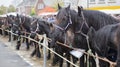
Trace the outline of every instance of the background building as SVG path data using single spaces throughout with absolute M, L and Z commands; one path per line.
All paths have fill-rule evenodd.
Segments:
M 77 6 L 83 6 L 85 8 L 95 10 L 109 9 L 120 9 L 120 0 L 64 0 L 64 5 L 66 6 L 70 4 L 71 4 L 72 8 L 76 9 Z
M 46 0 L 23 0 L 17 7 L 17 12 L 21 14 L 30 15 L 31 15 L 34 11 L 35 15 L 39 15 L 40 13 L 49 11 L 50 12 L 55 12 L 56 10 L 49 5 L 51 4 L 46 4 L 46 2 L 45 4 Z

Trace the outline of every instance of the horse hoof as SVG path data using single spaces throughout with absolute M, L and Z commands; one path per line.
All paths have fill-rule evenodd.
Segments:
M 32 57 L 35 55 L 32 53 L 31 56 Z

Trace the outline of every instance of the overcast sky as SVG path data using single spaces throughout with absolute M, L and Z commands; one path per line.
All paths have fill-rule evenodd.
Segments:
M 17 4 L 20 0 L 0 0 L 0 7 L 1 5 L 8 6 L 12 3 L 13 4 L 12 2 L 14 1 L 17 1 Z M 45 4 L 47 4 L 47 5 L 52 5 L 55 2 L 60 0 L 43 0 Z M 21 0 L 22 1 L 22 0 Z
M 1 5 L 8 6 L 12 3 L 12 1 L 14 0 L 0 0 L 0 7 Z

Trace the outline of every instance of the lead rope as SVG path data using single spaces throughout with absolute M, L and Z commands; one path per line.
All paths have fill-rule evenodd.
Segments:
M 90 53 L 87 55 L 87 67 L 91 67 L 89 66 L 90 65 L 89 59 L 90 55 L 95 55 L 92 53 L 92 50 L 90 49 L 89 38 L 87 35 L 81 32 L 82 35 L 86 37 L 87 43 L 88 44 L 88 50 L 87 53 Z M 94 60 L 96 59 L 93 56 Z M 89 54 L 91 54 L 89 55 Z

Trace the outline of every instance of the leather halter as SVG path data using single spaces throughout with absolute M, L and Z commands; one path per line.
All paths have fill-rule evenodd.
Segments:
M 57 25 L 53 24 L 54 26 L 64 32 L 65 36 L 65 40 L 64 43 L 65 45 L 67 41 L 66 40 L 67 38 L 66 31 L 68 28 L 70 24 L 71 26 L 72 22 L 70 12 L 69 10 L 68 15 L 69 13 L 68 17 L 69 15 L 68 21 L 69 19 L 68 23 L 65 28 L 63 28 Z
M 24 26 L 23 28 L 23 24 L 25 23 L 25 16 L 23 21 L 22 23 L 22 18 L 20 17 L 19 19 L 20 23 L 20 27 L 22 31 L 25 31 Z
M 75 33 L 81 33 L 82 31 L 82 30 L 84 23 L 87 27 L 88 29 L 89 27 L 87 23 L 83 13 L 83 9 L 81 10 L 81 14 L 83 21 L 83 22 L 81 26 L 79 31 Z
M 68 23 L 65 28 L 63 28 L 59 26 L 54 24 L 55 27 L 63 31 L 66 31 L 70 24 L 71 25 L 72 24 L 71 15 L 70 16 L 70 11 L 67 13 L 69 14 L 69 18 L 67 19 L 69 19 Z

